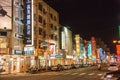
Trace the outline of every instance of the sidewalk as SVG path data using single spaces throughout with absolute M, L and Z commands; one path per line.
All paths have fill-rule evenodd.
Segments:
M 7 74 L 0 74 L 0 76 L 24 76 L 28 75 L 28 76 L 33 74 L 25 73 L 13 73 L 9 74 L 5 73 Z
M 49 71 L 41 71 L 41 72 L 33 74 L 31 73 L 25 73 L 27 72 L 21 73 L 9 73 L 11 74 L 7 73 L 0 73 L 0 76 L 28 76 L 35 75 L 39 75 L 40 73 L 51 72 Z

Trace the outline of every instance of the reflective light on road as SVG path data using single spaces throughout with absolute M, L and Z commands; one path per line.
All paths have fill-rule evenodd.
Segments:
M 87 73 L 80 73 L 82 74 L 78 74 L 81 75 L 85 75 Z
M 89 73 L 91 74 L 87 74 L 90 75 L 94 75 L 96 73 Z
M 79 73 L 74 73 L 70 75 L 75 75 Z
M 98 76 L 102 76 L 104 74 L 98 74 Z

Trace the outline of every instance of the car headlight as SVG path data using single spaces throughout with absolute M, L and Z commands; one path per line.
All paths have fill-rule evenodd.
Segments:
M 110 74 L 106 75 L 106 78 L 112 78 L 113 76 L 113 74 Z

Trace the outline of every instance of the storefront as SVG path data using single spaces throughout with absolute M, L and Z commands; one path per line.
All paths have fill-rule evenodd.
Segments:
M 66 65 L 70 65 L 73 64 L 73 56 L 71 55 L 66 55 L 65 65 L 66 63 Z
M 51 66 L 54 66 L 58 64 L 64 65 L 65 61 L 64 63 L 64 57 L 63 59 L 62 55 L 56 55 L 54 56 L 50 56 Z
M 9 53 L 8 51 L 8 47 L 7 38 L 5 37 L 0 37 L 0 56 L 2 53 L 2 55 L 6 54 L 5 55 Z
M 24 64 L 24 56 L 20 55 L 22 56 L 18 55 L 0 55 L 0 69 L 2 73 L 11 73 L 24 72 L 25 67 Z

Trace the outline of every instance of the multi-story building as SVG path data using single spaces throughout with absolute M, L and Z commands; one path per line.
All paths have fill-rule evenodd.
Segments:
M 68 28 L 70 27 L 62 26 L 60 28 L 60 35 L 61 33 L 60 38 L 60 47 L 62 56 L 61 59 L 58 60 L 60 60 L 62 65 L 69 65 L 73 63 L 73 49 L 72 36 L 72 31 Z
M 24 43 L 25 41 L 25 45 L 24 52 L 25 50 L 26 60 L 31 62 L 27 63 L 29 68 L 29 66 L 36 66 L 38 66 L 36 67 L 48 65 L 50 66 L 55 64 L 54 61 L 51 60 L 51 56 L 55 56 L 59 49 L 59 14 L 52 8 L 42 0 L 27 0 L 23 3 L 25 3 L 25 8 L 26 6 L 25 13 L 25 23 L 26 25 L 24 29 L 25 31 L 25 39 Z
M 10 45 L 12 45 L 11 41 L 12 31 L 12 0 L 3 0 L 5 1 L 0 0 L 0 70 L 5 72 L 6 73 L 11 72 L 12 69 L 9 68 L 12 67 L 11 64 L 10 58 L 10 54 L 13 54 L 11 53 L 12 51 L 12 46 Z
M 10 60 L 11 58 L 11 72 L 20 72 L 24 71 L 24 67 L 23 69 L 24 63 L 24 59 L 23 52 L 24 46 L 23 41 L 24 39 L 23 38 L 24 32 L 23 34 L 24 25 L 24 21 L 23 23 L 24 17 L 24 11 L 23 4 L 24 6 L 23 0 L 11 0 L 12 2 L 12 28 L 11 43 L 12 43 L 11 48 L 12 48 L 11 55 L 12 53 Z
M 52 8 L 48 5 L 42 0 L 3 0 L 5 1 L 0 1 L 0 8 L 3 7 L 3 9 L 0 9 L 0 52 L 0 64 L 2 67 L 0 66 L 0 69 L 2 69 L 6 70 L 7 73 L 18 72 L 22 72 L 29 67 L 33 67 L 37 66 L 38 67 L 47 65 L 48 66 L 55 65 L 55 62 L 51 58 L 57 54 L 58 54 L 59 46 L 59 14 Z M 4 6 L 8 6 L 6 7 L 4 9 Z

